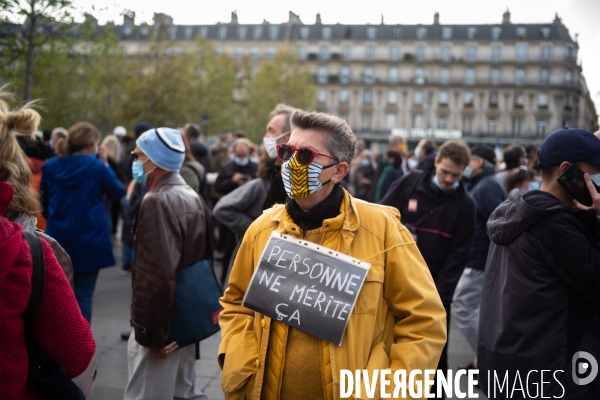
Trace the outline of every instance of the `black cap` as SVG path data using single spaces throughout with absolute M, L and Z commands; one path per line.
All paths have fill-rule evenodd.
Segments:
M 135 136 L 138 137 L 143 133 L 153 128 L 151 124 L 147 122 L 138 122 L 140 123 L 136 124 L 134 128 Z
M 557 166 L 566 161 L 571 163 L 582 162 L 586 162 L 595 166 L 600 166 L 600 140 L 589 131 L 582 129 L 565 127 L 550 134 L 544 141 L 538 150 L 538 159 L 539 167 L 543 169 Z
M 497 162 L 497 158 L 495 152 L 491 147 L 485 146 L 475 146 L 471 151 L 472 156 L 477 156 L 495 165 Z

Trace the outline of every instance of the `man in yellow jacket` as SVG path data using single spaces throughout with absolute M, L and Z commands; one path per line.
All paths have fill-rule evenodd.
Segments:
M 401 223 L 397 210 L 355 199 L 338 184 L 348 172 L 356 142 L 353 132 L 345 121 L 326 114 L 297 111 L 292 116 L 292 131 L 288 144 L 278 145 L 278 155 L 282 160 L 282 178 L 289 197 L 285 205 L 277 205 L 263 213 L 247 230 L 232 268 L 229 285 L 220 301 L 224 309 L 220 316 L 222 339 L 218 354 L 218 361 L 223 369 L 222 386 L 226 399 L 340 399 L 340 370 L 368 370 L 371 378 L 375 369 L 405 370 L 407 378 L 413 370 L 435 369 L 446 340 L 446 315 L 430 273 L 410 233 Z M 331 343 L 244 307 L 242 303 L 265 247 L 274 231 L 292 237 L 315 243 L 371 264 L 348 321 L 341 345 Z M 361 398 L 367 398 L 362 385 Z M 379 398 L 379 380 L 375 398 Z M 386 392 L 391 393 L 394 387 L 393 383 Z

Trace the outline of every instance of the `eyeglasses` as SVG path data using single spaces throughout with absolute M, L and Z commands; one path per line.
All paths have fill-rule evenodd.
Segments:
M 296 158 L 301 165 L 306 165 L 311 164 L 316 156 L 321 156 L 336 160 L 338 158 L 316 152 L 311 149 L 307 148 L 295 148 L 287 144 L 280 144 L 276 146 L 277 150 L 277 154 L 279 158 L 283 161 L 289 161 L 296 153 Z

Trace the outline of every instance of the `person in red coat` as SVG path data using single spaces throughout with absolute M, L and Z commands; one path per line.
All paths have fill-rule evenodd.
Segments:
M 31 400 L 40 398 L 36 390 L 28 381 L 28 359 L 24 336 L 24 325 L 23 314 L 28 304 L 31 291 L 32 263 L 29 246 L 23 236 L 21 225 L 11 222 L 3 216 L 14 196 L 14 189 L 6 182 L 8 171 L 0 162 L 0 352 L 0 398 L 10 400 Z M 44 287 L 40 306 L 33 330 L 33 336 L 44 354 L 55 358 L 61 362 L 70 378 L 74 378 L 83 373 L 91 362 L 96 349 L 94 339 L 89 325 L 82 315 L 66 277 L 53 254 L 51 247 L 45 240 L 41 240 L 45 264 Z

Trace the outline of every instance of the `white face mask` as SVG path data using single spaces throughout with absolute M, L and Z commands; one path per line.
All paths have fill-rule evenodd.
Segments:
M 269 137 L 264 137 L 263 139 L 263 143 L 265 150 L 270 158 L 277 158 L 277 148 L 276 148 L 278 140 L 290 134 L 292 132 L 287 132 L 275 138 Z
M 600 186 L 600 173 L 596 174 L 590 175 L 590 178 L 595 185 L 596 183 L 596 186 Z

